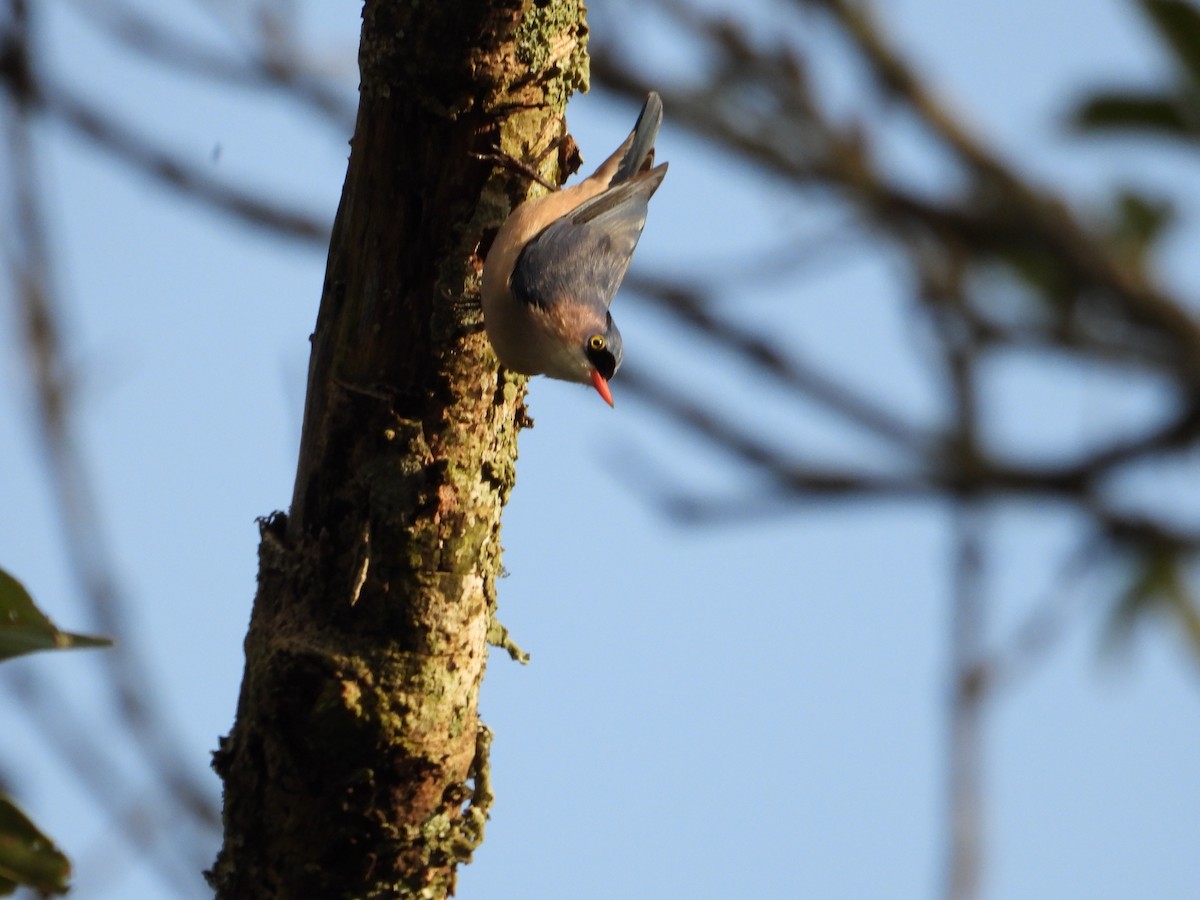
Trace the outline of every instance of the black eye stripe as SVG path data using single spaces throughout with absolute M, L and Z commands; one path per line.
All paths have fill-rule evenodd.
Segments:
M 610 350 L 606 348 L 598 350 L 593 349 L 589 346 L 586 352 L 587 357 L 591 363 L 595 366 L 600 375 L 607 380 L 612 378 L 615 372 L 617 364 L 616 358 Z

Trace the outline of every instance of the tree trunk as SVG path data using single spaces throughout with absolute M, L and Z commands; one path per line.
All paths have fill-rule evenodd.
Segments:
M 515 479 L 516 435 L 525 420 L 523 378 L 498 371 L 481 326 L 477 289 L 487 245 L 510 207 L 531 189 L 525 177 L 498 174 L 476 154 L 503 152 L 533 160 L 560 134 L 562 109 L 571 91 L 587 87 L 586 29 L 582 0 L 366 1 L 360 49 L 360 106 L 312 347 L 302 442 L 291 510 L 262 521 L 258 591 L 245 644 L 246 664 L 234 728 L 214 757 L 224 784 L 224 845 L 209 876 L 219 898 L 330 898 L 443 897 L 453 891 L 456 866 L 480 843 L 489 803 L 486 730 L 477 719 L 477 699 L 494 618 L 501 510 Z

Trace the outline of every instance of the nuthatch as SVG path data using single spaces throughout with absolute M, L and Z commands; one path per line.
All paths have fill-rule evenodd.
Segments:
M 652 168 L 655 138 L 663 117 L 659 94 L 651 92 L 629 137 L 592 175 L 580 183 L 517 206 L 498 230 L 486 260 L 482 282 L 482 302 L 486 331 L 501 364 L 514 371 L 592 385 L 611 407 L 613 402 L 608 383 L 622 362 L 622 338 L 609 312 L 611 300 L 624 277 L 645 222 L 649 200 L 666 175 L 667 163 Z

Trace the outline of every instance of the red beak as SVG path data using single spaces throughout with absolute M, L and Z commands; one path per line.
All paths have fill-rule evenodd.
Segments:
M 591 380 L 595 389 L 610 407 L 614 407 L 614 402 L 607 381 L 597 370 L 593 369 Z

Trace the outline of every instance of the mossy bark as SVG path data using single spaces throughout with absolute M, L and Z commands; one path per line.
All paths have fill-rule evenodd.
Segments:
M 291 510 L 262 521 L 258 591 L 245 644 L 246 665 L 234 728 L 214 757 L 225 788 L 225 843 L 209 876 L 219 898 L 322 898 L 444 897 L 453 890 L 455 869 L 479 844 L 490 798 L 486 761 L 488 734 L 477 718 L 477 700 L 495 608 L 501 511 L 514 482 L 517 432 L 524 422 L 524 379 L 499 371 L 481 327 L 477 288 L 487 244 L 510 207 L 534 186 L 479 157 L 498 151 L 533 160 L 561 134 L 563 105 L 572 91 L 586 86 L 586 29 L 581 1 L 367 0 L 362 16 L 360 107 L 312 347 L 302 444 Z M 555 177 L 552 158 L 543 173 Z

